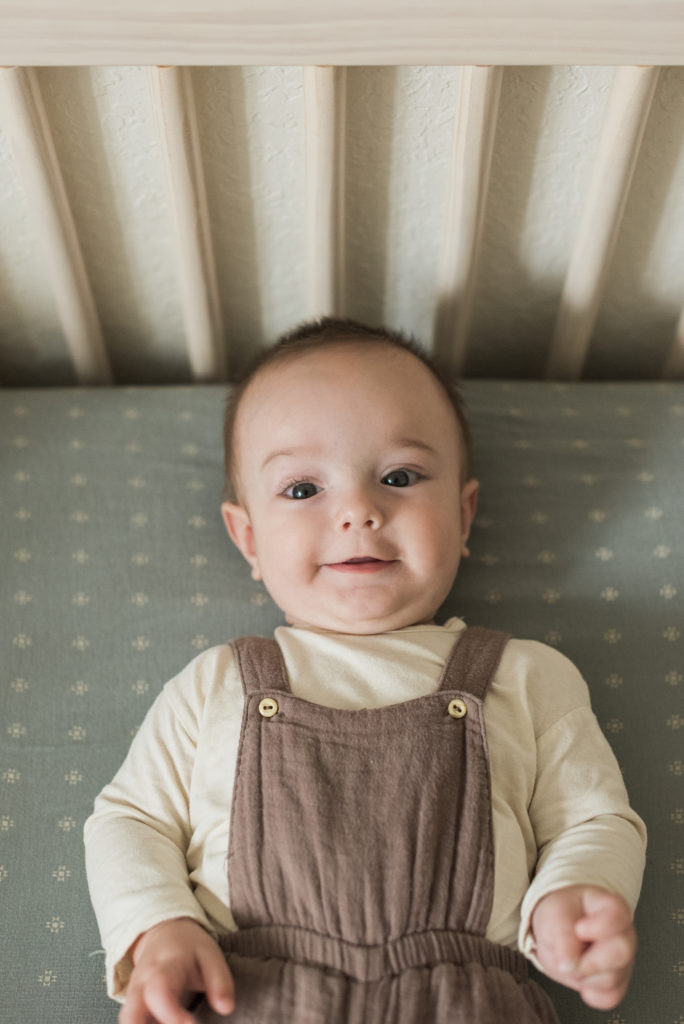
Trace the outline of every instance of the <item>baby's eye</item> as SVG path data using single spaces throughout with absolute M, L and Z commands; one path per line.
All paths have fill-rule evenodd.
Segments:
M 320 488 L 308 481 L 296 482 L 288 487 L 283 493 L 286 496 L 298 500 L 306 499 L 312 497 L 320 491 Z
M 381 479 L 381 483 L 389 486 L 398 487 L 406 487 L 416 483 L 421 476 L 415 471 L 407 469 L 397 469 L 388 473 Z

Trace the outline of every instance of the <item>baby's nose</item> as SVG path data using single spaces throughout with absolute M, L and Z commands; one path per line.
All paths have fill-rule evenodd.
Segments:
M 371 496 L 363 492 L 348 497 L 346 502 L 342 505 L 338 519 L 339 525 L 343 530 L 349 530 L 357 528 L 364 528 L 377 529 L 382 525 L 383 519 L 382 513 L 377 503 L 372 500 Z

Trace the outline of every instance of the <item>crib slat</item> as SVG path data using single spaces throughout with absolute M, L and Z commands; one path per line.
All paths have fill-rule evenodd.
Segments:
M 546 369 L 548 378 L 575 379 L 580 377 L 588 350 L 647 120 L 660 69 L 651 67 L 624 67 L 616 70 L 608 102 L 593 173 L 566 275 Z
M 344 271 L 344 181 L 346 92 L 346 73 L 344 68 L 328 67 L 303 67 L 306 137 L 306 304 L 308 317 L 342 313 L 345 292 Z
M 667 356 L 663 369 L 663 377 L 667 379 L 684 379 L 684 309 L 679 318 L 675 332 L 675 337 Z
M 461 74 L 459 102 L 454 129 L 452 165 L 452 178 L 445 219 L 437 284 L 437 301 L 434 324 L 433 343 L 435 354 L 456 373 L 460 372 L 464 361 L 472 313 L 476 278 L 502 78 L 503 67 L 463 67 Z
M 60 322 L 78 381 L 83 385 L 108 384 L 113 380 L 99 320 L 76 229 L 66 192 L 36 74 L 33 68 L 0 67 L 0 112 L 22 180 L 45 261 Z
M 190 68 L 152 67 L 149 71 L 151 92 L 162 158 L 165 169 L 174 230 L 176 263 L 178 272 L 181 302 L 191 370 L 196 381 L 226 380 L 227 371 L 222 319 L 206 192 L 200 152 L 197 119 L 193 95 Z

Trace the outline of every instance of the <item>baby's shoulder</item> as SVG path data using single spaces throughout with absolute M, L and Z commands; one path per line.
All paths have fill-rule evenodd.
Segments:
M 512 638 L 505 647 L 498 670 L 492 683 L 492 692 L 501 698 L 517 701 L 534 720 L 535 731 L 538 735 L 559 719 L 578 709 L 589 709 L 591 705 L 588 686 L 579 670 L 571 660 L 555 648 L 535 640 Z
M 164 685 L 164 694 L 167 700 L 178 709 L 190 710 L 201 713 L 207 704 L 228 696 L 239 695 L 241 691 L 241 684 L 232 644 L 226 643 L 205 649 Z

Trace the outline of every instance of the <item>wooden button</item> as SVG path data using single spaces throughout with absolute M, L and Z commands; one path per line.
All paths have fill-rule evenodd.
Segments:
M 450 716 L 457 719 L 463 718 L 467 712 L 467 707 L 464 701 L 460 698 L 451 699 L 447 709 Z
M 277 714 L 279 709 L 277 701 L 272 698 L 265 698 L 260 701 L 258 707 L 259 713 L 266 718 L 270 718 Z

